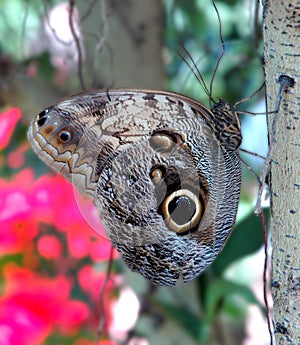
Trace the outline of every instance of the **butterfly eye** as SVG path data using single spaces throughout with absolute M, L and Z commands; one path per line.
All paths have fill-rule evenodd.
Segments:
M 46 116 L 49 111 L 49 109 L 47 109 L 43 110 L 43 111 L 39 113 L 38 118 L 40 119 Z
M 72 135 L 71 131 L 67 130 L 63 129 L 65 130 L 60 131 L 58 135 L 59 139 L 62 143 L 66 143 L 70 141 L 72 137 Z
M 202 205 L 198 197 L 194 193 L 189 190 L 185 189 L 181 189 L 170 194 L 164 201 L 162 209 L 162 213 L 169 228 L 178 233 L 183 233 L 190 230 L 196 226 L 199 222 L 203 213 Z
M 48 119 L 47 114 L 49 111 L 50 110 L 47 109 L 43 110 L 43 111 L 39 113 L 37 123 L 39 127 L 41 127 L 46 123 L 47 119 Z

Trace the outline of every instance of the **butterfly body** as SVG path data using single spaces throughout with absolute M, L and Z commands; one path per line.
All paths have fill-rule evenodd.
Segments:
M 110 239 L 131 269 L 139 272 L 156 284 L 163 285 L 174 285 L 181 275 L 185 282 L 195 278 L 214 260 L 224 245 L 234 225 L 240 191 L 241 167 L 237 151 L 241 141 L 240 127 L 237 117 L 229 111 L 227 103 L 221 100 L 211 111 L 199 102 L 176 93 L 135 90 L 109 90 L 76 95 L 52 105 L 38 115 L 29 128 L 28 137 L 35 152 L 51 167 L 62 174 L 77 187 L 79 191 L 92 197 Z

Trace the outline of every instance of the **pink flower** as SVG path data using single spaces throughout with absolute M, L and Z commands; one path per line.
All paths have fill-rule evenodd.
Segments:
M 0 253 L 7 254 L 16 253 L 31 248 L 33 244 L 33 240 L 39 233 L 39 229 L 38 225 L 42 223 L 52 225 L 58 230 L 65 233 L 67 241 L 69 254 L 76 258 L 83 258 L 91 255 L 92 258 L 99 261 L 108 260 L 110 253 L 111 243 L 107 240 L 95 234 L 85 219 L 74 197 L 74 190 L 72 185 L 59 175 L 43 175 L 35 181 L 33 171 L 27 168 L 16 175 L 9 181 L 0 178 L 0 190 L 1 194 L 0 205 Z M 47 241 L 38 242 L 38 249 L 42 251 L 47 257 L 51 253 L 46 254 L 46 250 Z M 90 203 L 85 210 L 89 207 L 95 207 Z M 53 240 L 47 244 L 54 245 Z M 119 256 L 115 250 L 114 257 Z M 59 250 L 56 244 L 56 250 Z M 99 227 L 103 226 L 99 223 Z
M 72 344 L 75 345 L 95 345 L 95 341 L 92 341 L 88 339 L 86 339 L 82 338 L 77 340 Z M 98 345 L 118 345 L 117 343 L 111 340 L 103 340 L 99 342 Z
M 86 321 L 89 313 L 86 304 L 81 301 L 70 298 L 71 284 L 67 278 L 62 276 L 51 278 L 45 278 L 25 269 L 20 268 L 13 264 L 7 264 L 4 268 L 3 273 L 6 283 L 4 294 L 0 299 L 0 324 L 3 329 L 4 333 L 0 332 L 0 344 L 18 344 L 22 345 L 33 344 L 38 344 L 45 340 L 50 333 L 55 328 L 66 333 L 73 333 L 74 329 Z
M 24 155 L 26 151 L 27 151 L 29 147 L 29 143 L 28 142 L 24 142 L 26 143 L 21 144 L 17 149 L 8 154 L 7 159 L 7 163 L 11 169 L 17 169 L 21 167 L 21 166 L 25 164 L 25 157 Z
M 45 343 L 50 335 L 73 336 L 77 338 L 86 331 L 91 332 L 91 327 L 95 328 L 98 321 L 99 292 L 105 278 L 105 272 L 96 272 L 91 265 L 92 260 L 109 260 L 111 243 L 104 238 L 96 235 L 87 221 L 87 214 L 97 215 L 91 202 L 78 206 L 78 200 L 74 195 L 74 187 L 59 175 L 46 175 L 36 178 L 32 168 L 26 168 L 8 179 L 0 178 L 0 263 L 2 281 L 0 303 L 0 345 L 27 345 L 32 344 L 39 345 Z M 14 128 L 21 115 L 19 109 L 12 109 L 0 115 L 0 149 L 6 148 Z M 28 142 L 22 144 L 5 158 L 9 167 L 13 169 L 19 168 L 26 163 L 24 154 L 28 148 Z M 105 319 L 108 328 L 110 320 L 110 304 L 112 300 L 112 290 L 115 286 L 111 279 L 105 289 Z M 97 228 L 96 232 L 106 234 L 99 221 L 93 219 L 92 226 Z M 82 337 L 82 345 L 95 343 Z M 100 345 L 117 345 L 110 341 L 101 341 Z M 16 258 L 23 268 L 10 262 Z M 82 300 L 73 297 L 73 293 L 79 296 Z M 46 272 L 51 272 L 51 278 L 46 276 Z M 114 257 L 118 255 L 116 251 Z
M 103 237 L 95 234 L 92 230 L 91 226 L 97 226 L 98 233 L 105 234 L 105 230 L 99 220 L 91 220 L 88 215 L 94 212 L 95 206 L 90 202 L 81 202 L 79 209 L 78 201 L 75 197 L 76 193 L 73 186 L 61 176 L 57 174 L 53 176 L 45 176 L 40 178 L 34 185 L 35 205 L 36 220 L 44 223 L 49 215 L 58 230 L 66 233 L 69 252 L 73 257 L 82 258 L 91 255 L 93 259 L 99 261 L 108 260 L 110 255 L 111 243 Z M 119 254 L 114 250 L 114 258 L 117 258 Z
M 112 245 L 111 245 L 110 241 L 107 240 L 99 236 L 93 241 L 92 241 L 90 250 L 90 254 L 94 262 L 95 261 L 106 261 L 110 256 L 111 249 Z M 120 256 L 119 253 L 116 249 L 113 249 L 113 259 L 117 259 Z
M 0 150 L 3 150 L 8 144 L 10 140 L 15 127 L 18 121 L 21 117 L 21 113 L 20 109 L 16 108 L 12 108 L 0 114 Z
M 61 257 L 62 251 L 62 247 L 57 237 L 53 235 L 43 235 L 38 239 L 37 246 L 38 251 L 40 255 L 47 259 L 58 259 Z
M 81 289 L 95 301 L 98 301 L 99 296 L 99 292 L 101 289 L 106 277 L 106 272 L 101 271 L 97 271 L 90 265 L 85 265 L 79 270 L 78 275 L 78 281 Z M 111 275 L 107 283 L 105 292 L 109 294 L 111 290 L 114 286 L 115 275 Z
M 32 248 L 32 241 L 38 233 L 38 226 L 33 217 L 30 216 L 32 212 L 32 200 L 30 192 L 33 181 L 33 171 L 30 169 L 26 169 L 17 174 L 10 182 L 0 178 L 0 191 L 1 195 L 0 204 L 0 254 L 9 254 L 16 253 L 23 250 Z
M 104 316 L 104 327 L 106 330 L 110 327 L 112 320 L 111 309 L 111 305 L 115 298 L 112 292 L 113 292 L 120 280 L 119 277 L 111 273 L 108 280 L 106 280 L 107 271 L 99 271 L 90 265 L 86 265 L 80 269 L 77 276 L 78 282 L 81 289 L 90 299 L 91 303 L 94 307 L 93 316 L 90 321 L 94 324 L 94 327 L 97 327 L 100 318 L 102 319 Z M 101 301 L 99 303 L 99 295 L 103 288 L 103 283 L 105 286 L 104 293 L 102 297 L 102 307 L 105 309 L 100 309 Z

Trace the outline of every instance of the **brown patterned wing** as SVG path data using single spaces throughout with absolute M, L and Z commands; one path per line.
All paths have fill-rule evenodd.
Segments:
M 238 118 L 229 111 L 227 103 L 222 102 L 212 112 L 200 103 L 178 94 L 165 92 L 132 90 L 111 90 L 106 92 L 94 92 L 78 95 L 60 102 L 44 110 L 31 125 L 28 136 L 32 146 L 39 156 L 55 170 L 61 173 L 82 192 L 92 196 L 100 217 L 114 246 L 118 249 L 131 269 L 139 272 L 156 284 L 165 285 L 174 285 L 181 275 L 185 282 L 195 278 L 214 260 L 224 245 L 234 225 L 240 191 L 241 173 L 240 160 L 237 153 L 241 138 Z

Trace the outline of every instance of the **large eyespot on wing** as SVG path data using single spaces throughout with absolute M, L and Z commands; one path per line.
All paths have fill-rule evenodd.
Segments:
M 205 176 L 197 169 L 195 158 L 186 140 L 186 134 L 182 131 L 170 129 L 165 129 L 154 132 L 150 140 L 150 144 L 161 157 L 169 156 L 169 164 L 157 164 L 152 167 L 150 172 L 150 176 L 155 187 L 154 192 L 158 205 L 158 213 L 162 215 L 167 228 L 181 235 L 197 229 L 201 220 L 209 194 L 205 180 Z M 172 160 L 172 156 L 177 159 Z
M 166 223 L 169 228 L 180 234 L 189 231 L 194 228 L 198 225 L 201 219 L 204 209 L 201 202 L 196 194 L 187 189 L 181 189 L 168 195 L 165 199 L 162 205 L 162 213 Z
M 209 137 L 207 141 L 203 156 L 198 162 L 197 167 L 204 175 L 208 184 L 209 198 L 205 206 L 205 211 L 202 217 L 200 225 L 198 229 L 190 234 L 185 255 L 185 265 L 182 269 L 182 275 L 185 282 L 192 280 L 210 265 L 214 260 L 222 249 L 234 226 L 239 201 L 241 181 L 241 163 L 236 151 L 227 150 L 219 141 Z M 193 146 L 196 151 L 202 149 L 195 140 Z
M 201 181 L 199 174 L 193 179 L 193 174 L 190 175 L 191 171 L 180 172 L 180 170 L 173 166 L 155 165 L 150 172 L 153 184 L 155 187 L 153 191 L 156 198 L 158 207 L 157 212 L 161 215 L 164 220 L 166 227 L 178 234 L 184 234 L 188 232 L 196 230 L 198 227 L 205 209 L 205 204 L 208 198 L 208 189 L 202 184 L 203 176 Z

